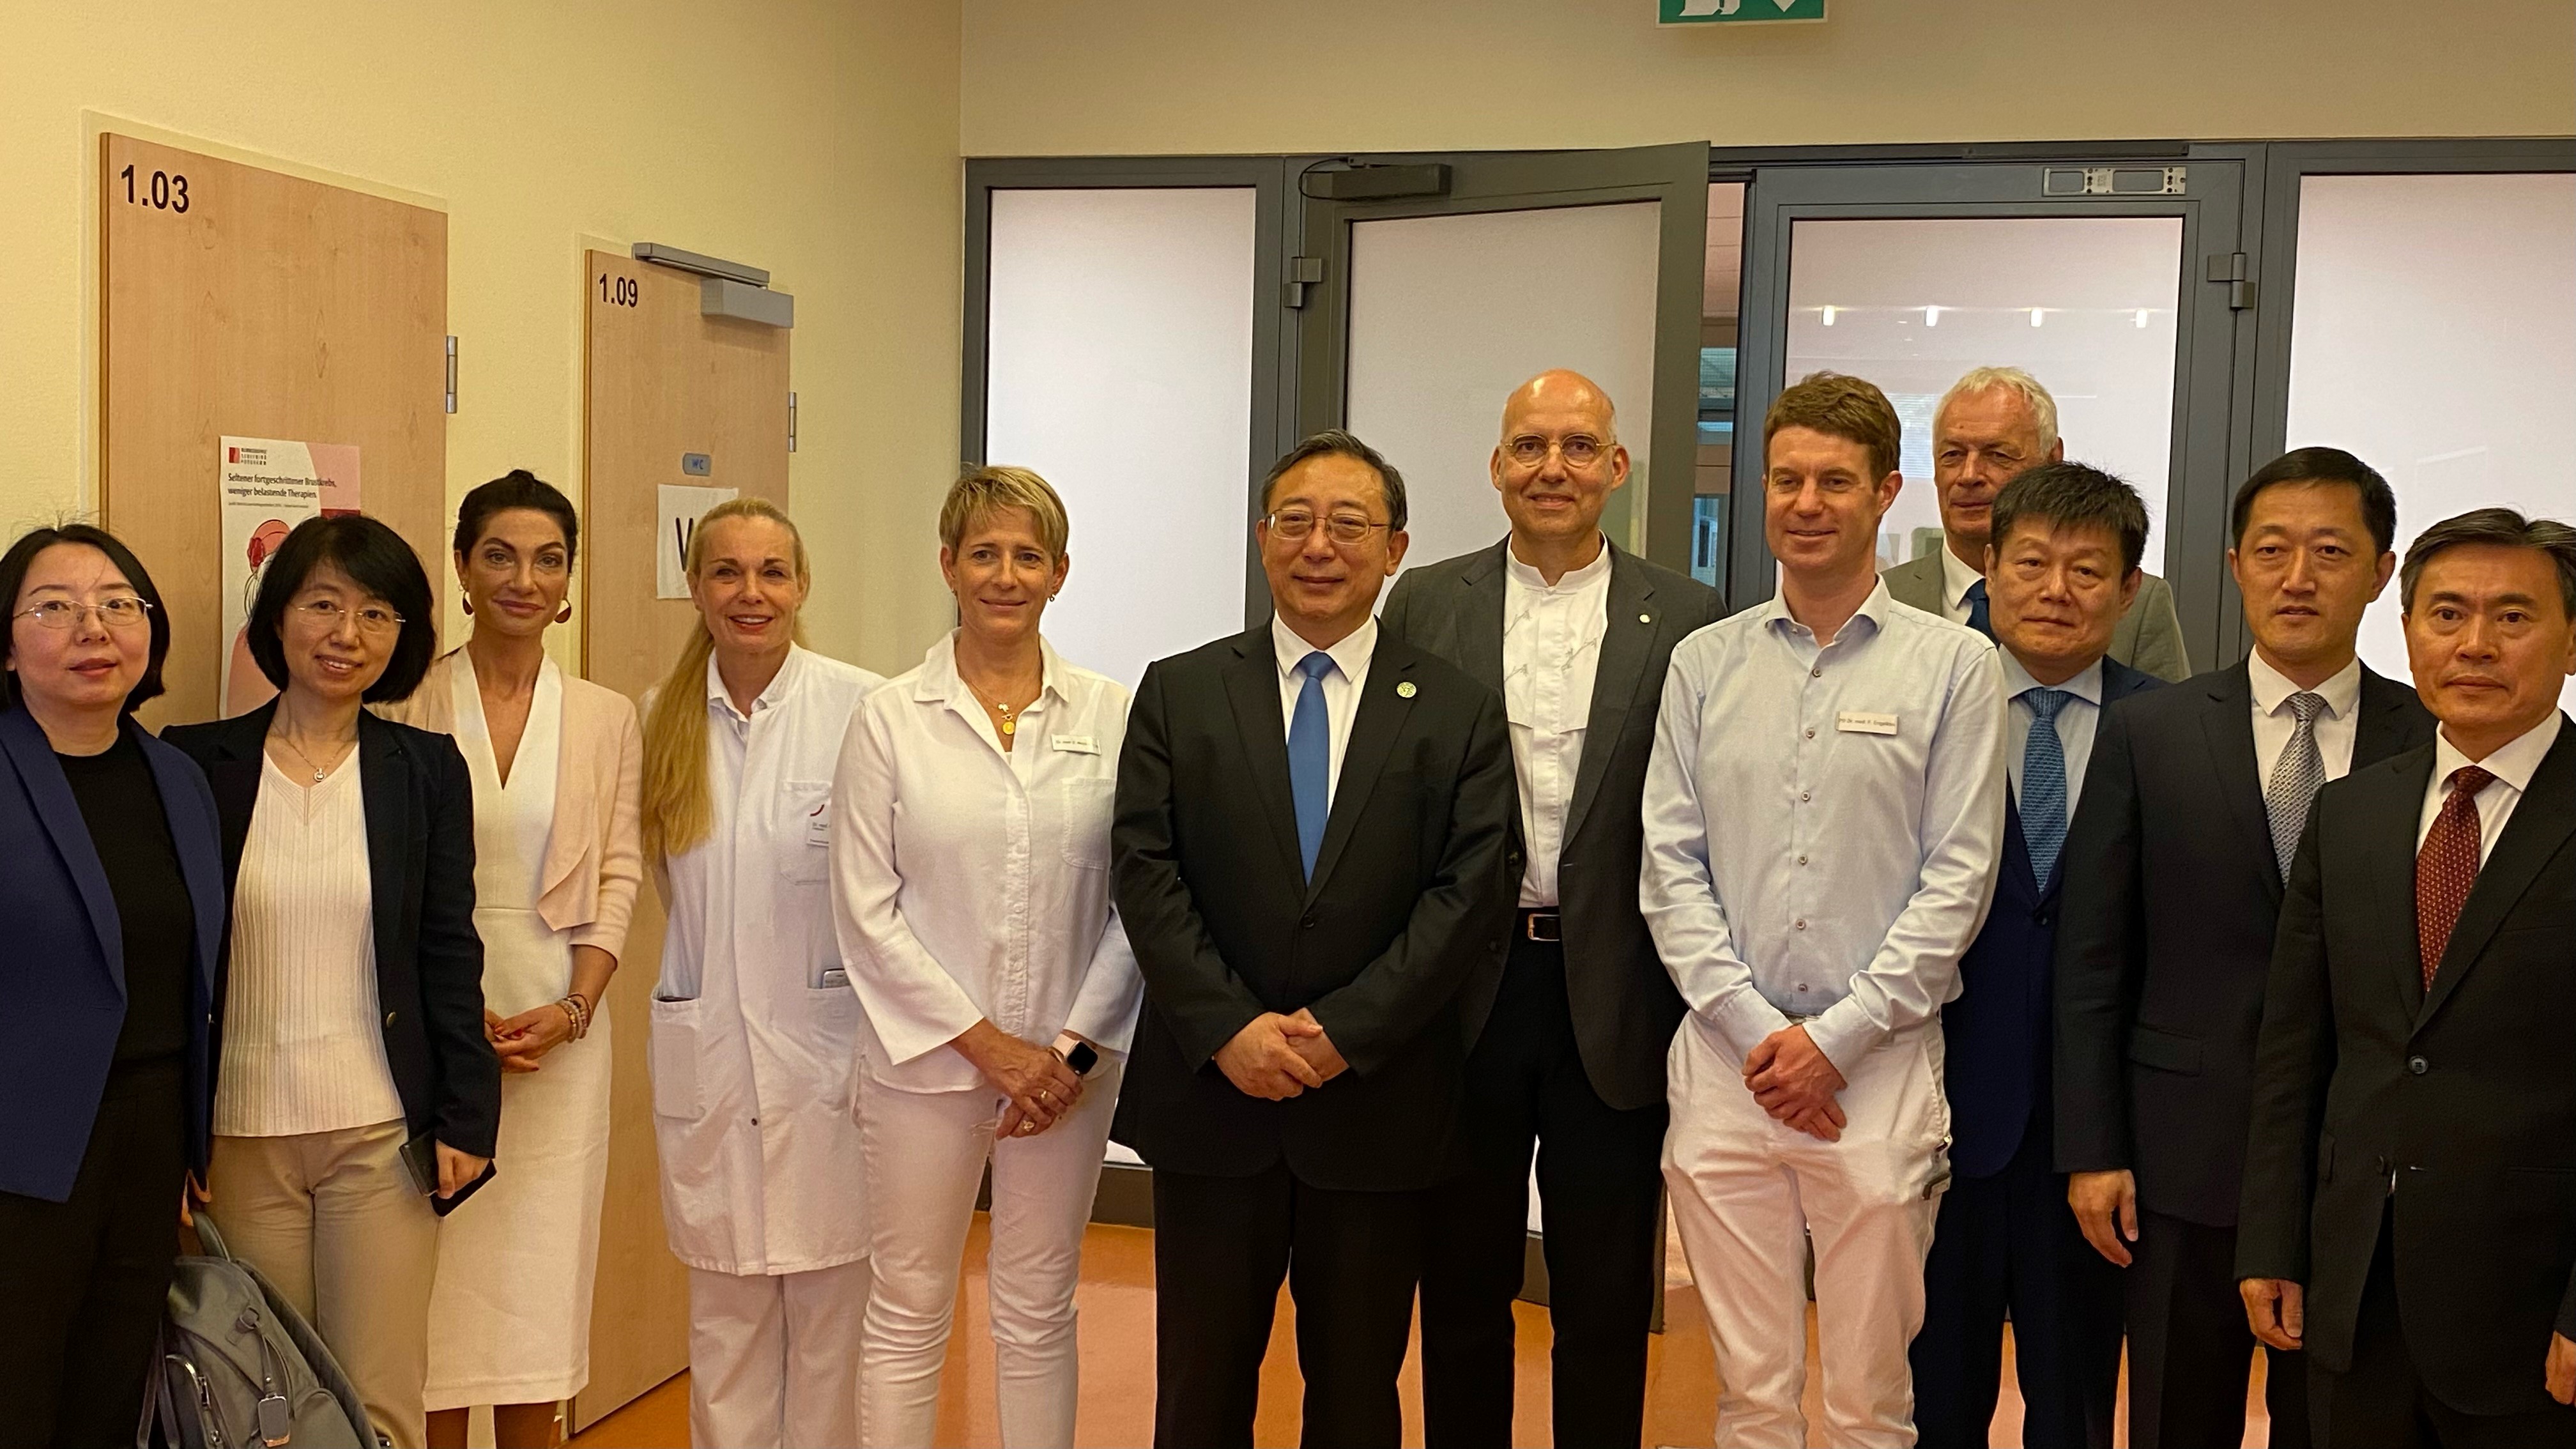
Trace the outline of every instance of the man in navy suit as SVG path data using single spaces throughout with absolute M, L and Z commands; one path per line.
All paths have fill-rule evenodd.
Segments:
M 2100 711 L 2161 681 L 2106 656 L 2115 629 L 2139 589 L 2149 519 L 2137 492 L 2121 480 L 2080 463 L 2050 462 L 2021 473 L 1995 497 L 1984 572 L 2009 703 L 2007 823 L 1992 911 L 1960 966 L 1961 994 L 1943 1010 L 1954 1180 L 1942 1200 L 1926 1271 L 1926 1319 L 1910 1351 L 1921 1445 L 1984 1447 L 1997 1400 L 2004 1319 L 2009 1309 L 2025 1411 L 2023 1443 L 2036 1449 L 2110 1446 L 2122 1329 L 2118 1272 L 2089 1248 L 2066 1202 L 2066 1179 L 2052 1169 L 2051 1004 L 2059 883 L 2063 870 L 2083 867 L 2063 853 Z

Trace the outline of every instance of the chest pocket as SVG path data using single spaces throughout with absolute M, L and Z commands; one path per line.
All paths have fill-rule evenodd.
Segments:
M 783 872 L 789 880 L 801 883 L 821 882 L 826 878 L 832 806 L 830 782 L 788 781 L 783 786 L 778 840 Z
M 1098 776 L 1069 779 L 1059 785 L 1063 857 L 1068 864 L 1083 869 L 1107 869 L 1110 855 L 1110 832 L 1116 783 L 1114 777 Z

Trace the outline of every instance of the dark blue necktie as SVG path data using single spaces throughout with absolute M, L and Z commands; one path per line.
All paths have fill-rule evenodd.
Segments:
M 1321 678 L 1335 666 L 1332 657 L 1323 651 L 1308 653 L 1296 666 L 1305 677 L 1294 707 L 1287 742 L 1293 800 L 1305 878 L 1312 880 L 1329 813 L 1329 725 Z
M 1991 624 L 1988 595 L 1986 582 L 1981 578 L 1971 585 L 1962 598 L 1970 610 L 1965 624 L 1990 640 L 1995 638 Z
M 2026 739 L 2019 804 L 2019 818 L 2034 877 L 2043 890 L 2049 881 L 2068 830 L 2068 779 L 2063 745 L 2054 721 L 2074 695 L 2069 691 L 2032 687 L 2018 696 L 2031 710 L 2032 722 Z

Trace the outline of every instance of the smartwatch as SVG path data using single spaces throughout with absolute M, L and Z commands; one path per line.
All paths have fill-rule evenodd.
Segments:
M 1069 1031 L 1059 1034 L 1050 1048 L 1064 1060 L 1078 1076 L 1086 1076 L 1098 1065 L 1099 1057 L 1095 1047 Z

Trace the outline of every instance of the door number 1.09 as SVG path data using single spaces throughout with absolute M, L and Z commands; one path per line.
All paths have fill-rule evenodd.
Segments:
M 129 163 L 120 173 L 127 202 L 182 214 L 189 210 L 188 178 L 184 175 L 155 170 L 139 183 L 135 167 Z
M 602 301 L 611 305 L 633 308 L 640 306 L 640 284 L 636 279 L 600 274 L 599 285 Z

